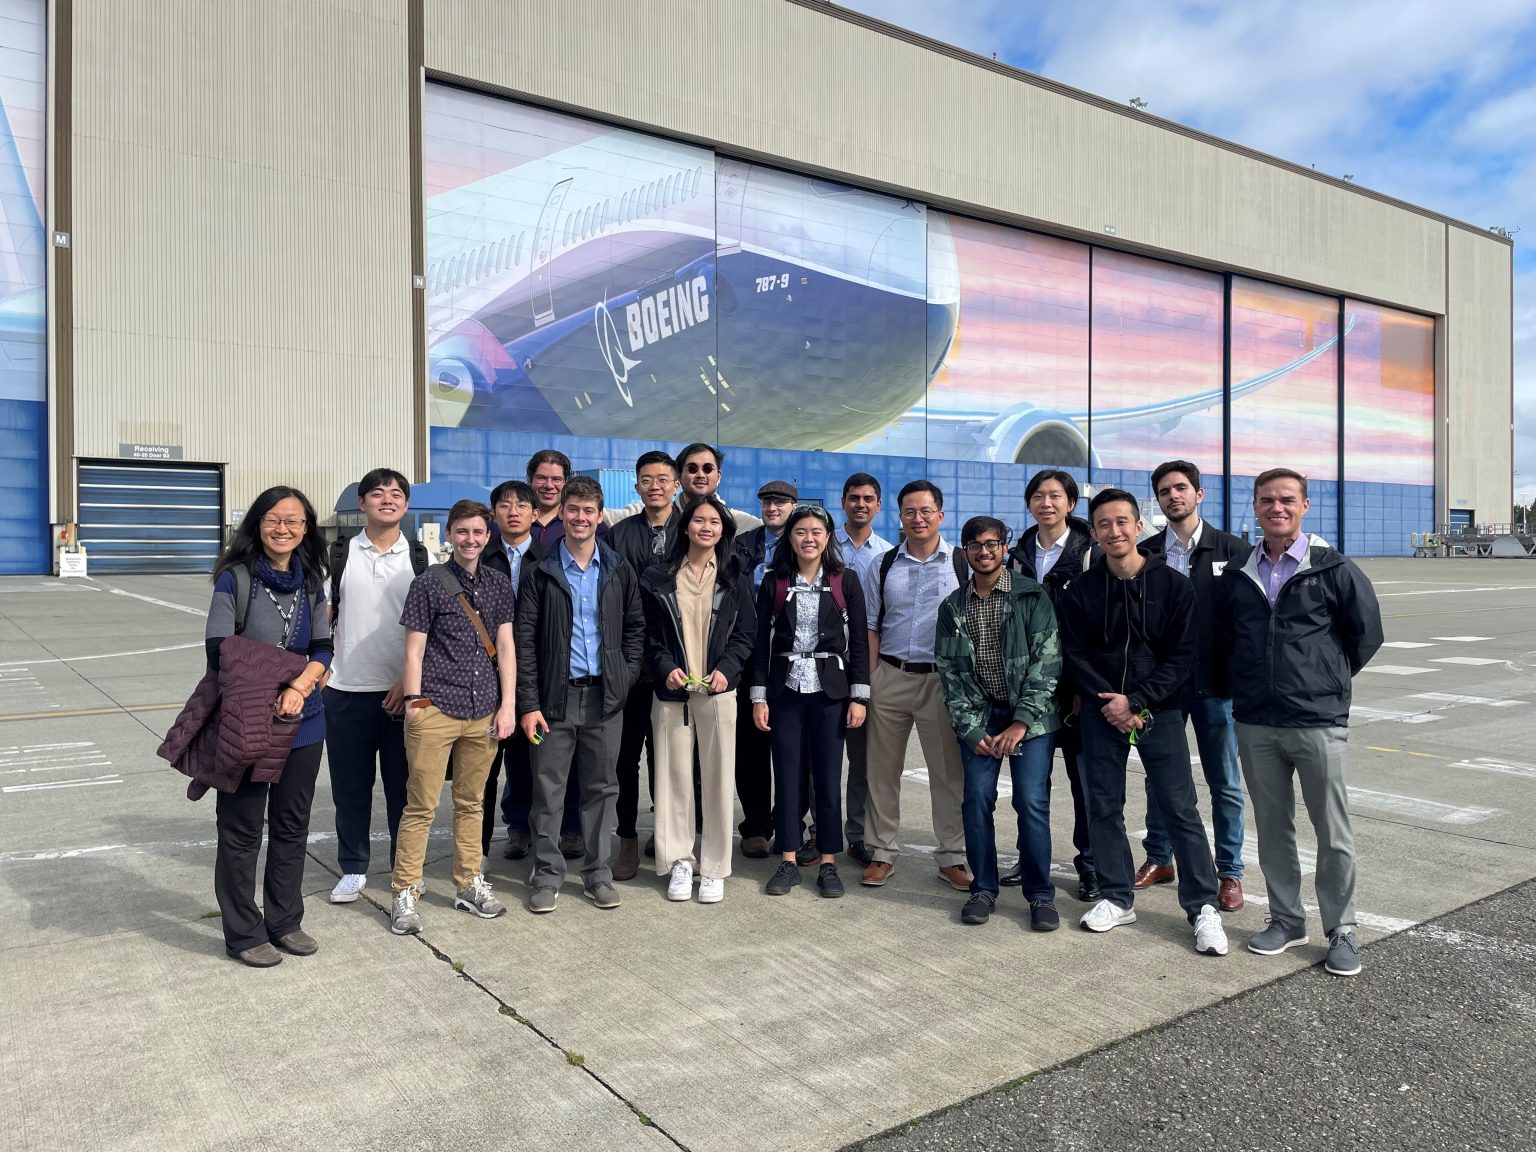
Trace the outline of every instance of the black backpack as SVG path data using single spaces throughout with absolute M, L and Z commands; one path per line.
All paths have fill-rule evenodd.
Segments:
M 343 573 L 350 550 L 351 536 L 339 536 L 330 546 L 329 562 L 330 574 L 330 589 L 329 608 L 330 620 L 333 628 L 338 618 Z M 407 536 L 413 575 L 420 576 L 430 566 L 431 560 L 426 546 L 417 539 Z

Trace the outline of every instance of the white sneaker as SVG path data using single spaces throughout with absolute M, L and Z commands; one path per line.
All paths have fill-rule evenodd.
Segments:
M 698 899 L 701 904 L 710 904 L 722 902 L 724 894 L 724 879 L 719 877 L 701 876 Z
M 668 900 L 677 902 L 688 901 L 692 895 L 693 867 L 689 862 L 680 860 L 675 863 L 672 871 L 667 893 Z
M 1214 956 L 1225 956 L 1228 952 L 1228 940 L 1223 927 L 1220 913 L 1210 903 L 1202 906 L 1195 922 L 1195 947 L 1198 954 Z
M 1083 928 L 1099 933 L 1107 932 L 1118 926 L 1136 922 L 1136 913 L 1131 909 L 1123 908 L 1106 899 L 1102 899 L 1081 917 L 1080 923 Z
M 330 902 L 339 904 L 355 902 L 366 886 L 366 876 L 362 874 L 344 874 L 330 893 Z

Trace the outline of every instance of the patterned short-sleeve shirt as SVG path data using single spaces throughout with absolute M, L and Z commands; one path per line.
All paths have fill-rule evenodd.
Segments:
M 403 628 L 427 634 L 422 670 L 421 692 L 446 715 L 466 721 L 495 713 L 500 697 L 497 669 L 483 648 L 476 629 L 455 598 L 446 591 L 436 573 L 429 569 L 411 583 L 400 621 Z M 514 608 L 510 578 L 493 568 L 479 564 L 473 578 L 452 558 L 447 564 L 482 620 L 494 643 L 499 626 L 513 622 Z

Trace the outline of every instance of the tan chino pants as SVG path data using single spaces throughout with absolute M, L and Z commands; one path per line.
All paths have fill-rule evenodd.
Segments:
M 688 724 L 684 724 L 684 704 L 656 699 L 652 708 L 652 728 L 656 761 L 655 784 L 655 860 L 658 875 L 666 876 L 679 859 L 695 863 L 700 875 L 724 879 L 731 874 L 734 803 L 735 742 L 738 711 L 735 691 L 715 695 L 691 694 L 686 706 Z M 692 769 L 695 740 L 699 749 L 702 839 L 698 861 L 694 857 L 695 821 Z
M 491 716 L 459 721 L 429 704 L 407 721 L 404 740 L 409 767 L 405 806 L 399 825 L 392 890 L 420 889 L 429 834 L 442 792 L 450 756 L 455 770 L 452 786 L 454 847 L 453 879 L 456 889 L 462 889 L 480 872 L 483 794 L 498 743 L 490 733 Z
M 959 746 L 943 701 L 939 675 L 907 672 L 880 661 L 873 669 L 868 720 L 867 769 L 868 795 L 865 818 L 865 843 L 874 860 L 894 863 L 900 852 L 900 801 L 902 777 L 910 734 L 915 725 L 927 768 L 933 827 L 937 843 L 934 860 L 939 868 L 966 864 L 962 809 L 964 771 Z

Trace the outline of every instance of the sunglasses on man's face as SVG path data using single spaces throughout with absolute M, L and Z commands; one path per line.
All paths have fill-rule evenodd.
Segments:
M 685 470 L 688 474 L 702 474 L 707 476 L 713 474 L 716 470 L 715 464 L 711 462 L 702 463 L 690 462 L 684 466 Z

